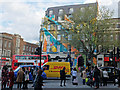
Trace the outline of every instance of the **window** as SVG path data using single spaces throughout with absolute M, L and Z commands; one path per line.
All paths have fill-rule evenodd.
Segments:
M 48 58 L 46 56 L 42 56 L 41 58 L 42 60 L 46 60 Z
M 26 46 L 26 51 L 28 51 L 28 46 Z
M 57 35 L 57 40 L 61 40 L 61 35 Z
M 5 40 L 4 46 L 6 49 L 7 45 L 7 40 Z
M 25 51 L 25 44 L 23 47 L 23 51 Z
M 74 10 L 72 9 L 74 8 L 70 8 L 69 10 L 69 14 L 72 14 Z
M 34 48 L 32 48 L 32 52 L 34 52 Z
M 103 38 L 105 42 L 107 39 L 106 40 L 106 35 L 102 36 L 105 38 Z
M 31 47 L 29 47 L 29 51 L 31 51 Z
M 48 25 L 48 30 L 52 29 L 51 28 L 51 25 Z
M 92 10 L 94 8 L 90 6 L 89 9 L 90 10 Z
M 61 30 L 61 26 L 59 24 L 57 27 L 58 30 Z
M 43 68 L 45 70 L 49 70 L 49 65 L 44 65 Z
M 60 16 L 58 16 L 58 21 L 61 21 L 62 19 L 62 17 Z
M 8 51 L 8 55 L 10 58 L 10 51 Z
M 47 38 L 47 42 L 51 41 L 50 40 L 50 35 L 48 35 Z
M 63 9 L 59 9 L 59 14 L 63 14 Z
M 118 34 L 116 34 L 116 40 L 118 40 Z
M 85 10 L 85 8 L 83 7 L 80 9 L 83 13 Z
M 68 16 L 70 20 L 73 16 L 71 15 L 70 15 Z
M 0 56 L 2 56 L 2 50 L 0 50 Z
M 53 10 L 50 10 L 49 13 L 49 15 L 53 15 Z
M 110 40 L 113 41 L 113 35 L 110 35 Z
M 0 47 L 2 47 L 2 39 L 0 39 Z
M 50 46 L 48 44 L 47 46 L 47 52 L 51 51 L 50 50 Z
M 11 45 L 11 42 L 9 42 L 8 46 L 10 49 Z
M 72 35 L 68 35 L 68 40 L 72 40 Z
M 102 46 L 100 44 L 98 47 L 99 52 L 101 52 L 102 48 Z
M 57 45 L 57 52 L 60 52 L 60 45 Z

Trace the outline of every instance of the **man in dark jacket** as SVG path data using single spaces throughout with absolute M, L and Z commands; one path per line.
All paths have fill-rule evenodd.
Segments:
M 34 90 L 42 90 L 43 82 L 43 77 L 41 75 L 43 71 L 40 69 L 38 71 L 37 77 L 35 83 Z
M 118 82 L 118 86 L 120 89 L 120 69 L 119 71 Z
M 97 88 L 95 89 L 99 88 L 99 84 L 100 74 L 100 70 L 96 67 L 98 66 L 95 66 L 94 75 L 96 86 L 95 88 Z
M 62 83 L 64 79 L 64 86 L 67 86 L 65 85 L 66 79 L 65 66 L 62 71 L 61 69 L 60 72 L 60 77 L 61 81 L 60 86 L 62 86 Z

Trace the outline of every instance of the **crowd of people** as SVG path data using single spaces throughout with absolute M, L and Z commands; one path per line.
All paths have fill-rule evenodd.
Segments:
M 4 67 L 3 65 L 2 72 L 2 79 L 1 90 L 6 90 L 6 88 L 9 88 L 11 90 L 13 89 L 14 82 L 18 83 L 17 84 L 17 88 L 19 89 L 23 88 L 21 89 L 28 89 L 29 77 L 29 73 L 31 73 L 33 77 L 33 84 L 34 90 L 37 90 L 42 89 L 43 83 L 42 85 L 43 79 L 41 75 L 43 71 L 44 70 L 39 69 L 41 68 L 35 68 L 35 67 L 28 69 L 30 68 L 20 68 L 18 72 L 17 73 L 17 78 L 15 78 L 13 69 L 11 67 L 9 72 L 8 68 L 6 64 Z
M 83 85 L 88 85 L 97 89 L 98 87 L 104 85 L 102 86 L 107 86 L 107 82 L 109 77 L 108 72 L 107 73 L 106 69 L 101 70 L 101 69 L 96 66 L 94 68 L 92 65 L 92 67 L 88 69 L 86 68 L 79 69 L 73 68 L 71 72 L 72 80 L 73 85 L 78 85 L 78 79 L 77 81 L 78 77 L 82 77 L 82 81 Z M 39 68 L 35 69 L 33 66 L 32 68 L 28 69 L 30 68 L 20 68 L 20 69 L 17 73 L 16 84 L 17 82 L 17 88 L 28 89 L 29 77 L 29 73 L 31 73 L 33 77 L 33 84 L 34 90 L 37 90 L 42 89 L 43 83 L 42 83 L 43 81 L 43 77 L 41 75 L 43 71 L 43 70 Z M 9 87 L 10 90 L 12 90 L 14 84 L 15 78 L 14 73 L 12 68 L 11 67 L 9 72 L 7 65 L 3 66 L 2 73 L 2 84 L 1 88 L 4 89 L 7 87 Z M 66 76 L 65 67 L 61 70 L 60 71 L 60 80 L 61 78 L 60 86 L 62 87 L 63 85 L 62 84 L 64 80 L 64 86 L 66 86 Z M 118 87 L 120 87 L 120 71 L 119 71 L 117 79 L 118 79 Z M 80 76 L 78 74 L 79 71 L 80 75 Z
M 109 77 L 107 70 L 105 69 L 102 70 L 96 66 L 94 67 L 93 65 L 92 67 L 88 69 L 87 67 L 87 69 L 84 67 L 80 69 L 82 70 L 78 69 L 79 73 L 80 71 L 80 76 L 82 79 L 83 86 L 84 85 L 88 85 L 97 89 L 98 88 L 100 87 L 98 86 L 107 86 L 107 84 Z M 76 81 L 77 76 L 77 72 L 76 68 L 74 68 L 71 73 L 72 73 L 72 81 L 76 80 L 74 81 Z M 116 77 L 118 81 L 118 87 L 120 87 L 120 70 L 118 73 L 118 76 Z M 116 79 L 114 77 L 116 76 L 113 77 L 114 79 L 112 80 L 114 80 Z M 115 81 L 112 81 L 114 82 L 115 85 Z

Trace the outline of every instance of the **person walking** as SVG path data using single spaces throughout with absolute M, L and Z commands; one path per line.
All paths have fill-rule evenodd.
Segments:
M 104 69 L 103 74 L 103 86 L 107 86 L 107 81 L 109 76 L 108 75 L 108 71 L 107 73 L 106 69 Z
M 29 80 L 29 72 L 27 70 L 25 73 L 25 89 L 28 89 L 28 85 L 27 87 Z
M 66 79 L 65 66 L 62 71 L 61 69 L 60 72 L 60 77 L 61 81 L 60 85 L 62 88 L 62 83 L 64 79 L 64 86 L 67 86 L 65 85 Z
M 25 68 L 23 66 L 22 69 L 24 73 L 23 78 L 23 82 L 22 89 L 25 89 Z
M 83 80 L 83 85 L 85 85 L 85 80 L 87 76 L 86 73 L 86 69 L 84 69 L 81 74 L 81 76 Z
M 9 78 L 10 82 L 9 89 L 12 90 L 14 83 L 14 73 L 12 68 L 11 67 L 9 74 Z
M 94 66 L 92 66 L 90 72 L 90 79 L 91 83 L 90 84 L 91 87 L 94 86 L 94 82 L 93 78 L 94 72 Z
M 102 86 L 103 80 L 103 72 L 99 67 L 100 73 L 100 86 Z
M 75 79 L 77 78 L 77 70 L 78 69 L 74 68 L 71 73 L 72 75 L 72 83 L 74 80 Z
M 5 64 L 5 66 L 3 66 L 2 73 L 2 85 L 1 89 L 5 89 L 6 87 L 7 82 L 8 84 L 9 76 L 8 68 Z
M 118 72 L 118 86 L 120 89 L 120 69 Z
M 24 71 L 22 69 L 21 67 L 17 74 L 17 78 L 16 81 L 18 85 L 18 86 L 16 87 L 21 89 L 21 85 L 23 80 L 24 75 Z
M 42 90 L 43 82 L 43 77 L 41 76 L 43 71 L 40 69 L 38 71 L 37 78 L 36 78 L 34 86 L 34 90 Z
M 99 88 L 99 84 L 100 74 L 100 70 L 96 67 L 98 66 L 95 66 L 94 75 L 95 81 L 95 85 L 96 83 L 95 89 Z

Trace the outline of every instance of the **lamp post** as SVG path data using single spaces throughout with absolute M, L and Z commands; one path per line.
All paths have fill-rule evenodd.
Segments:
M 40 35 L 39 34 L 40 38 L 39 37 L 40 41 L 39 39 L 39 45 L 40 49 L 39 47 L 40 51 L 39 49 L 40 53 L 39 51 L 40 59 L 40 70 L 41 68 L 41 59 L 42 51 L 42 47 L 41 34 L 42 26 L 41 24 Z
M 39 54 L 40 58 L 40 70 L 41 68 L 41 60 L 42 48 L 42 41 L 40 41 L 40 48 L 39 48 L 40 50 Z

